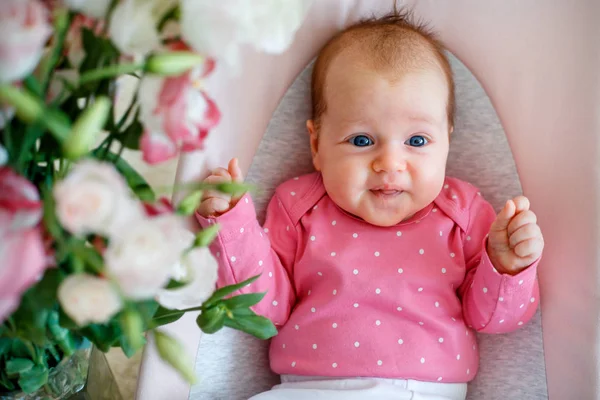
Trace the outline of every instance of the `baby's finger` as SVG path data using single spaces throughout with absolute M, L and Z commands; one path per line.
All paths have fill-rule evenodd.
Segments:
M 211 176 L 220 176 L 225 178 L 229 178 L 227 179 L 230 180 L 232 179 L 230 172 L 229 174 L 229 170 L 221 167 L 218 167 L 212 171 Z
M 233 158 L 229 163 L 228 167 L 228 171 L 231 177 L 233 182 L 243 182 L 244 178 L 241 170 L 239 166 L 239 162 L 237 158 Z
M 544 244 L 542 237 L 537 237 L 519 243 L 514 249 L 516 255 L 522 258 L 533 258 L 532 262 L 540 256 L 543 250 Z
M 530 209 L 530 202 L 528 198 L 524 196 L 518 196 L 513 199 L 513 201 L 516 207 L 516 214 L 526 211 Z
M 541 230 L 537 224 L 529 224 L 522 226 L 509 236 L 509 246 L 514 249 L 520 243 L 532 239 L 536 238 L 541 237 Z
M 503 208 L 497 216 L 490 229 L 491 232 L 498 232 L 506 230 L 512 218 L 515 214 L 515 210 L 516 210 L 514 202 L 512 200 L 508 200 Z
M 224 200 L 219 198 L 209 198 L 209 199 L 202 201 L 198 209 L 199 214 L 205 217 L 217 216 L 221 213 L 228 211 L 230 207 L 229 201 Z
M 528 210 L 517 214 L 512 219 L 508 226 L 508 234 L 511 235 L 516 231 L 522 227 L 528 224 L 537 224 L 537 217 L 533 211 Z
M 221 192 L 217 190 L 206 190 L 203 194 L 203 199 L 214 198 L 219 198 L 225 200 L 229 202 L 231 201 L 231 195 L 226 193 Z M 204 183 L 213 184 L 217 184 L 225 182 L 230 182 L 230 180 L 225 177 L 221 176 L 212 175 L 204 180 Z

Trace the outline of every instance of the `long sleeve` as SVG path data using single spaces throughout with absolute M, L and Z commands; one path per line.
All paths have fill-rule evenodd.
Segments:
M 517 329 L 531 319 L 535 313 L 539 300 L 539 290 L 536 276 L 538 260 L 515 276 L 499 273 L 494 267 L 489 257 L 486 249 L 487 235 L 496 215 L 491 205 L 480 196 L 476 194 L 470 209 L 470 219 L 468 228 L 463 237 L 464 251 L 464 257 L 466 265 L 466 274 L 464 282 L 458 289 L 458 293 L 462 300 L 463 314 L 466 323 L 477 331 L 488 333 L 505 333 Z
M 284 206 L 275 194 L 268 207 L 264 228 L 259 225 L 252 199 L 246 194 L 231 210 L 219 217 L 206 219 L 196 214 L 197 219 L 203 228 L 214 223 L 221 225 L 218 235 L 211 245 L 211 251 L 219 263 L 219 276 L 217 284 L 220 287 L 241 282 L 255 275 L 262 274 L 258 280 L 241 290 L 241 293 L 267 292 L 262 301 L 252 308 L 255 312 L 268 318 L 276 325 L 283 325 L 287 320 L 295 301 L 295 292 L 290 279 L 292 272 L 297 244 L 297 232 Z

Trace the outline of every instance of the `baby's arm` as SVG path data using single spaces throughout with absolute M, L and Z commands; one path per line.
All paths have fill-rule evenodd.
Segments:
M 209 248 L 219 263 L 219 276 L 217 284 L 220 287 L 241 282 L 255 275 L 262 274 L 260 278 L 249 286 L 240 290 L 240 293 L 267 292 L 263 300 L 252 308 L 255 312 L 268 318 L 276 325 L 284 325 L 295 302 L 295 293 L 290 280 L 297 243 L 296 231 L 285 209 L 275 194 L 267 209 L 267 218 L 263 229 L 258 223 L 254 206 L 251 198 L 247 193 L 232 205 L 219 201 L 203 202 L 196 215 L 203 228 L 215 223 L 220 225 L 219 233 Z M 235 164 L 230 163 L 230 171 L 235 177 Z M 210 204 L 215 204 L 221 211 L 215 213 Z M 227 170 L 221 169 L 220 171 L 225 180 Z
M 501 333 L 513 331 L 527 322 L 534 315 L 539 299 L 539 291 L 536 275 L 538 260 L 534 261 L 531 265 L 514 275 L 501 273 L 495 268 L 486 249 L 487 237 L 490 227 L 497 217 L 490 204 L 480 196 L 475 196 L 470 211 L 470 219 L 469 226 L 463 237 L 466 272 L 465 280 L 457 292 L 462 299 L 463 315 L 466 323 L 475 330 L 488 333 Z

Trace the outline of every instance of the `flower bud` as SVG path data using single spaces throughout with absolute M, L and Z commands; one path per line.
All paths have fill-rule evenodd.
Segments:
M 75 159 L 87 153 L 90 147 L 96 139 L 96 135 L 103 129 L 110 110 L 111 104 L 108 98 L 101 97 L 96 99 L 93 105 L 84 111 L 80 117 L 75 122 L 68 137 L 63 144 L 63 150 L 66 156 L 71 159 Z
M 162 359 L 169 363 L 173 367 L 191 384 L 196 383 L 196 378 L 194 370 L 192 366 L 192 361 L 188 356 L 182 345 L 176 340 L 170 336 L 155 329 L 154 334 L 154 338 L 158 352 Z
M 168 52 L 151 55 L 146 63 L 145 69 L 147 72 L 164 76 L 175 76 L 180 75 L 206 61 L 205 57 L 196 53 L 188 51 L 179 51 L 175 52 Z

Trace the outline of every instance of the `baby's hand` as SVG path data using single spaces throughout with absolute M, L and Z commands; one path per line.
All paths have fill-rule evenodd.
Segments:
M 235 206 L 241 197 L 215 191 L 211 190 L 207 190 L 203 195 L 202 200 L 196 212 L 205 218 L 218 216 L 225 213 Z M 213 184 L 228 182 L 243 182 L 243 178 L 242 173 L 239 167 L 237 157 L 229 161 L 228 169 L 220 168 L 215 169 L 211 173 L 203 182 Z
M 530 202 L 525 196 L 520 196 L 508 201 L 500 212 L 491 226 L 487 243 L 487 250 L 491 261 L 498 272 L 514 275 L 529 266 L 541 256 L 544 245 L 544 241 L 540 228 L 537 224 L 537 217 L 530 209 Z

